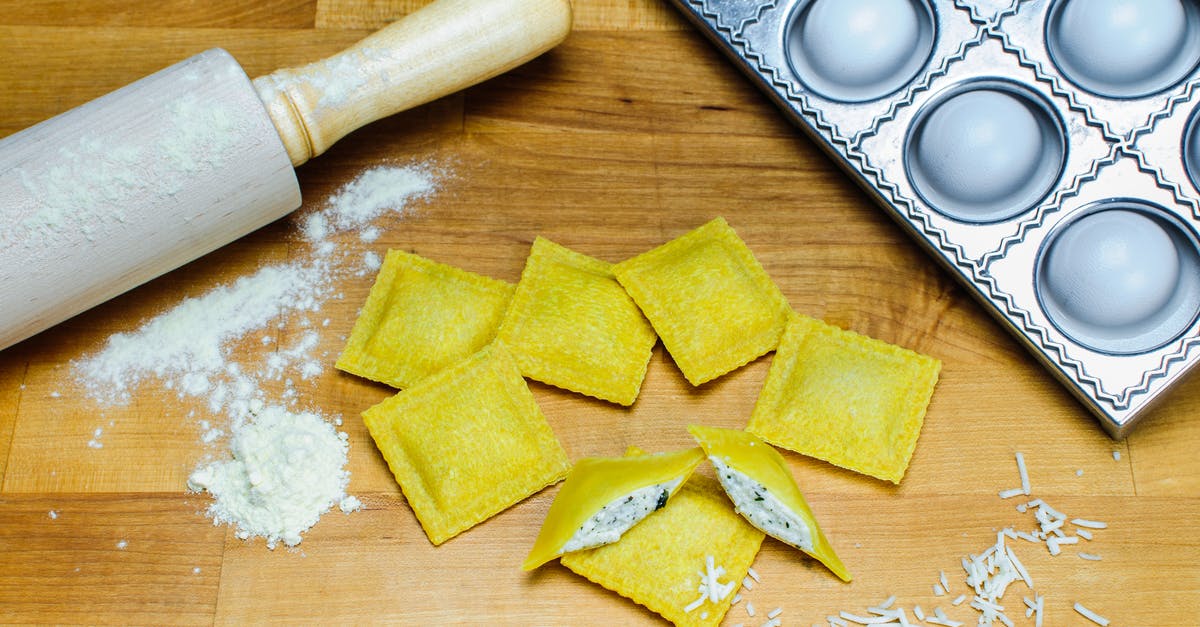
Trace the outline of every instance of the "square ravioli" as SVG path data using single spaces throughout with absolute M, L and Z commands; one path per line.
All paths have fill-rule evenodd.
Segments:
M 677 365 L 692 385 L 700 385 L 742 366 L 775 348 L 791 310 L 783 294 L 768 276 L 745 244 L 722 218 L 718 218 L 657 248 L 617 264 L 613 269 L 615 275 L 644 313 Z
M 570 250 L 539 236 L 535 241 L 498 335 L 509 348 L 525 376 L 555 386 L 626 406 L 631 405 L 638 395 L 657 336 L 637 306 L 613 276 L 610 264 Z
M 344 349 L 336 363 L 337 369 L 403 389 L 411 386 L 427 376 L 475 353 L 494 339 L 514 289 L 512 284 L 476 274 L 398 250 L 389 250 Z
M 797 314 L 787 327 L 746 430 L 771 443 L 858 472 L 899 484 L 914 450 L 941 367 L 939 360 Z
M 502 343 L 495 342 L 474 355 L 365 411 L 362 418 L 431 542 L 438 545 L 566 476 L 571 462 L 543 416 L 514 361 Z
M 665 506 L 626 532 L 616 543 L 563 555 L 559 561 L 574 572 L 659 614 L 676 625 L 709 626 L 720 624 L 760 548 L 765 535 L 733 510 L 722 490 L 711 478 L 693 475 Z M 724 569 L 720 582 L 734 584 L 729 593 L 717 603 L 707 600 L 699 603 L 701 579 L 710 555 L 716 565 Z

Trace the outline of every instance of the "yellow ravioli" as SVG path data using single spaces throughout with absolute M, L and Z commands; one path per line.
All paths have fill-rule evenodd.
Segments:
M 746 430 L 771 443 L 855 471 L 897 483 L 903 478 L 916 443 L 942 364 L 936 359 L 803 316 L 794 315 L 784 334 Z
M 615 265 L 614 274 L 642 310 L 676 363 L 691 384 L 699 385 L 740 367 L 775 348 L 791 310 L 783 294 L 767 275 L 746 245 L 722 218 L 718 218 L 657 248 Z
M 626 531 L 625 527 L 635 525 L 653 512 L 665 506 L 705 456 L 699 447 L 668 453 L 628 455 L 614 458 L 585 458 L 576 462 L 567 476 L 548 512 L 532 549 L 523 566 L 524 570 L 531 570 L 567 552 L 614 542 Z M 571 542 L 582 529 L 587 531 L 584 544 Z
M 689 429 L 716 468 L 720 482 L 739 513 L 764 532 L 814 557 L 844 581 L 849 582 L 852 577 L 824 535 L 782 456 L 772 447 L 750 432 L 693 425 Z
M 616 543 L 563 555 L 560 562 L 572 571 L 657 613 L 677 625 L 712 626 L 720 624 L 759 550 L 765 535 L 734 512 L 721 490 L 712 479 L 694 474 L 665 506 L 628 531 Z M 725 571 L 719 581 L 733 584 L 732 591 L 716 604 L 708 600 L 699 604 L 701 579 L 709 556 Z
M 498 335 L 511 350 L 525 376 L 555 386 L 627 406 L 632 404 L 638 395 L 657 336 L 644 316 L 612 274 L 611 264 L 572 251 L 539 236 L 535 241 Z
M 541 489 L 564 478 L 570 467 L 568 458 L 542 414 L 510 354 L 501 342 L 495 342 L 462 362 L 429 377 L 364 412 L 364 421 L 431 542 L 437 545 L 500 512 Z
M 399 388 L 407 388 L 429 375 L 473 354 L 493 340 L 514 290 L 513 284 L 472 273 L 398 250 L 390 250 L 387 255 L 344 349 L 336 363 L 338 369 Z

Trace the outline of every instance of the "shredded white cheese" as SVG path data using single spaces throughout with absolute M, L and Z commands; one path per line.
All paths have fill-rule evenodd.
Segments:
M 927 617 L 926 622 L 933 624 L 942 625 L 945 627 L 960 627 L 964 624 L 962 622 L 953 620 L 947 617 L 944 611 L 940 607 L 935 609 L 934 617 Z
M 1042 595 L 1035 595 L 1035 597 L 1032 601 L 1028 596 L 1023 599 L 1027 607 L 1025 614 L 1027 618 L 1034 617 L 1036 614 L 1035 621 L 1035 627 L 1041 627 L 1042 623 L 1043 599 Z
M 1021 452 L 1016 452 L 1015 456 L 1018 468 L 1022 490 L 1025 495 L 1029 495 L 1031 490 L 1030 483 L 1023 455 Z
M 1009 489 L 1003 490 L 998 493 L 999 498 L 1006 499 L 1011 498 L 1020 495 L 1025 495 L 1029 494 L 1021 488 L 1013 488 Z
M 1074 605 L 1075 611 L 1092 622 L 1103 627 L 1106 627 L 1110 621 L 1106 618 L 1096 613 L 1077 602 Z
M 698 588 L 701 596 L 684 608 L 685 613 L 690 613 L 699 608 L 707 602 L 717 604 L 728 598 L 736 586 L 734 582 L 721 582 L 720 580 L 726 573 L 724 568 L 716 564 L 714 556 L 708 554 L 705 559 L 705 568 L 697 573 L 700 581 Z M 741 597 L 735 597 L 734 604 Z

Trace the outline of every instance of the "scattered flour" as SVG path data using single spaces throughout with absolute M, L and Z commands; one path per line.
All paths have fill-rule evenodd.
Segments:
M 356 229 L 370 237 L 372 232 L 371 222 L 386 212 L 405 214 L 413 201 L 426 199 L 438 189 L 430 165 L 404 167 L 378 166 L 368 170 L 343 187 L 328 200 L 327 208 L 308 217 L 302 231 L 310 241 L 315 243 L 325 240 L 329 235 Z
M 136 331 L 112 335 L 101 352 L 75 364 L 89 394 L 98 400 L 111 403 L 129 402 L 131 390 L 148 377 L 171 382 L 181 395 L 200 396 L 214 392 L 215 379 L 228 376 L 236 380 L 239 373 L 230 371 L 228 344 L 288 313 L 318 310 L 333 278 L 328 262 L 318 261 L 269 266 L 250 276 L 240 278 L 232 285 L 219 287 L 202 296 L 187 299 L 171 310 L 151 320 Z
M 339 506 L 342 512 L 348 514 L 362 509 L 364 504 L 355 496 L 351 495 L 341 500 Z
M 360 273 L 362 265 L 378 267 L 379 254 L 343 251 L 330 237 L 351 230 L 364 231 L 374 240 L 372 221 L 386 214 L 405 215 L 414 201 L 426 199 L 437 190 L 436 172 L 427 164 L 404 167 L 382 166 L 369 169 L 331 196 L 325 207 L 299 219 L 301 235 L 312 247 L 307 259 L 271 266 L 183 302 L 131 332 L 112 335 L 102 350 L 72 364 L 85 393 L 103 404 L 127 404 L 142 384 L 151 380 L 185 398 L 201 399 L 212 414 L 228 418 L 227 430 L 202 419 L 199 423 L 202 443 L 228 442 L 229 455 L 203 464 L 190 475 L 188 487 L 214 497 L 206 513 L 218 524 L 235 525 L 239 538 L 264 537 L 269 547 L 298 545 L 302 534 L 335 505 L 347 514 L 363 508 L 358 498 L 346 495 L 348 437 L 334 428 L 343 421 L 298 408 L 296 381 L 311 381 L 323 372 L 320 335 L 309 315 L 317 313 L 326 301 L 342 296 L 333 289 L 339 281 Z M 284 330 L 290 321 L 299 331 L 292 339 L 280 338 L 270 328 Z M 243 338 L 260 338 L 248 344 L 264 351 L 256 357 Z M 99 449 L 101 428 L 87 445 Z M 235 354 L 248 356 L 245 362 L 232 360 Z M 327 317 L 318 326 L 329 326 Z
M 274 548 L 278 541 L 293 547 L 301 542 L 301 532 L 315 524 L 320 516 L 336 504 L 344 511 L 358 500 L 344 495 L 350 474 L 345 469 L 348 447 L 346 434 L 338 432 L 318 414 L 304 412 L 294 413 L 278 406 L 267 406 L 254 410 L 253 419 L 234 432 L 230 442 L 233 458 L 209 463 L 195 470 L 188 479 L 190 489 L 208 491 L 215 499 L 207 510 L 215 524 L 224 523 L 236 525 L 238 538 L 265 537 L 268 548 Z
M 353 50 L 316 62 L 296 73 L 282 71 L 254 80 L 257 88 L 274 92 L 286 92 L 291 90 L 314 91 L 321 95 L 317 107 L 331 107 L 340 105 L 370 82 L 379 72 L 367 70 L 388 61 L 388 50 L 362 48 Z M 382 77 L 387 80 L 386 72 Z
M 0 234 L 0 242 L 11 247 L 28 241 L 27 248 L 55 241 L 66 232 L 79 232 L 91 241 L 100 229 L 124 221 L 125 215 L 119 208 L 143 183 L 135 168 L 144 158 L 139 148 L 125 146 L 113 146 L 91 137 L 82 137 L 74 143 L 62 147 L 43 164 L 38 164 L 30 170 L 19 168 L 14 171 L 31 198 L 38 198 L 36 210 L 26 216 L 18 228 Z
M 373 251 L 367 251 L 363 257 L 363 266 L 367 271 L 374 272 L 378 271 L 382 265 L 382 260 L 380 256 Z
M 12 228 L 0 230 L 0 246 L 23 246 L 30 251 L 53 250 L 55 245 L 79 245 L 79 235 L 89 242 L 97 241 L 132 218 L 127 209 L 138 199 L 153 198 L 165 199 L 177 195 L 199 173 L 224 167 L 231 149 L 241 141 L 251 123 L 250 114 L 232 103 L 196 95 L 197 91 L 184 91 L 173 101 L 165 104 L 165 115 L 160 124 L 150 125 L 156 132 L 153 144 L 148 151 L 139 146 L 122 144 L 116 131 L 97 136 L 85 135 L 12 171 L 32 201 Z M 163 159 L 149 159 L 148 154 L 163 155 Z

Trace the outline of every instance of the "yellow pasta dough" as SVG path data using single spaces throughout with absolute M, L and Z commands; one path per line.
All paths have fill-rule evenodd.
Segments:
M 696 626 L 718 626 L 728 610 L 735 592 L 757 556 L 765 535 L 734 512 L 721 490 L 711 478 L 693 475 L 665 506 L 625 533 L 617 543 L 563 555 L 560 562 L 572 571 L 657 613 L 677 625 Z M 718 602 L 700 601 L 701 577 L 709 557 L 724 571 L 720 581 L 734 584 L 731 591 Z
M 795 314 L 786 329 L 746 430 L 773 444 L 872 476 L 899 484 L 908 466 L 940 371 L 940 360 Z
M 531 570 L 567 552 L 615 542 L 631 527 L 666 505 L 704 458 L 699 447 L 667 453 L 626 455 L 622 457 L 586 458 L 576 462 L 567 476 L 547 514 L 540 532 L 523 566 L 524 570 Z
M 335 364 L 338 369 L 402 389 L 411 386 L 430 374 L 470 356 L 493 340 L 514 290 L 513 284 L 472 273 L 399 250 L 390 250 L 387 255 L 344 349 Z
M 617 264 L 613 269 L 615 275 L 641 309 L 689 382 L 697 386 L 733 370 L 776 348 L 790 311 L 789 305 L 779 288 L 773 283 L 745 244 L 723 218 L 718 218 L 657 248 Z
M 688 429 L 700 444 L 717 471 L 719 481 L 740 514 L 761 530 L 817 559 L 844 581 L 850 582 L 851 576 L 823 533 L 783 457 L 775 449 L 753 434 L 743 431 L 693 425 Z
M 555 386 L 627 406 L 632 404 L 638 395 L 657 336 L 634 302 L 613 276 L 610 264 L 567 249 L 539 236 L 535 241 L 498 335 L 511 350 L 525 376 Z
M 469 358 L 428 378 L 371 408 L 363 414 L 364 421 L 431 542 L 436 545 L 481 522 L 567 475 L 571 463 L 541 412 L 510 354 L 501 342 L 495 342 Z

